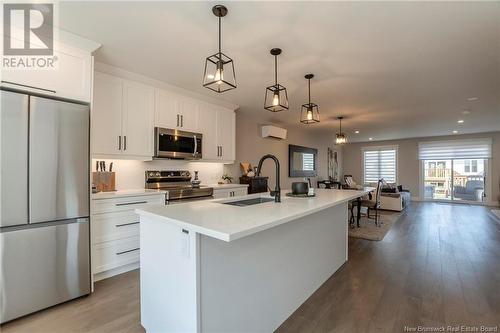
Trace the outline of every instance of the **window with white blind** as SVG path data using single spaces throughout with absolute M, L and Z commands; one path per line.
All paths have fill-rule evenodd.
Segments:
M 397 183 L 397 147 L 379 147 L 373 148 L 371 147 L 363 149 L 364 183 L 376 183 L 378 180 L 383 178 L 388 183 Z

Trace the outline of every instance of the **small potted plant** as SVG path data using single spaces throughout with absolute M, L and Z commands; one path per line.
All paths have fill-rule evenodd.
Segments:
M 232 183 L 233 177 L 232 177 L 227 174 L 223 174 L 221 178 L 220 184 L 227 184 Z

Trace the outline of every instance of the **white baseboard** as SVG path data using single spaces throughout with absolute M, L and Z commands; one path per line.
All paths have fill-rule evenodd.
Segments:
M 442 199 L 444 200 L 434 199 L 422 199 L 419 197 L 413 197 L 412 196 L 411 201 L 420 202 L 429 202 L 442 203 L 459 204 L 476 205 L 490 207 L 500 207 L 500 203 L 499 203 L 495 201 L 477 202 L 463 201 L 454 201 L 448 200 Z
M 134 263 L 122 266 L 109 270 L 95 274 L 94 273 L 94 277 L 93 281 L 95 282 L 120 274 L 136 269 L 140 268 L 140 262 L 136 262 Z

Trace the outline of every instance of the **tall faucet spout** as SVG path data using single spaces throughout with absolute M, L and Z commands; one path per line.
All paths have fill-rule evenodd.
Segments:
M 257 176 L 261 175 L 261 170 L 263 162 L 267 159 L 271 159 L 275 162 L 276 178 L 275 190 L 271 192 L 271 196 L 274 196 L 275 200 L 275 202 L 281 202 L 281 198 L 280 179 L 280 165 L 279 161 L 277 157 L 271 154 L 268 154 L 263 156 L 260 160 L 258 164 L 256 175 Z

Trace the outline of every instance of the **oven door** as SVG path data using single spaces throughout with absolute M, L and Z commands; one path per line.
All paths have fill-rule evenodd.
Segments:
M 202 134 L 162 128 L 156 127 L 155 130 L 155 157 L 158 158 L 185 159 L 202 159 Z

